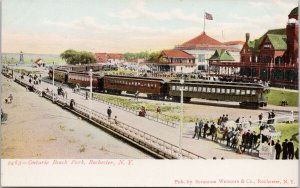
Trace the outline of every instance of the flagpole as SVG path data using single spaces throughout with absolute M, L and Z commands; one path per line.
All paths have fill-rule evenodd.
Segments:
M 205 10 L 204 13 L 204 24 L 203 33 L 205 33 Z

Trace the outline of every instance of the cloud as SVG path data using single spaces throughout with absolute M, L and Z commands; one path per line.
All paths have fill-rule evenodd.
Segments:
M 194 13 L 193 14 L 189 13 L 185 13 L 179 8 L 171 8 L 167 11 L 154 11 L 146 9 L 145 4 L 144 6 L 144 1 L 139 1 L 134 4 L 132 4 L 128 7 L 120 11 L 108 13 L 108 16 L 125 20 L 130 19 L 143 19 L 143 18 L 155 20 L 160 21 L 179 20 L 182 21 L 195 23 L 199 23 L 202 21 L 203 17 L 201 15 L 201 17 L 197 15 Z

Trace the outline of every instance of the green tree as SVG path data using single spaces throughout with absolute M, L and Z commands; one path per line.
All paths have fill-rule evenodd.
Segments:
M 66 50 L 62 53 L 60 55 L 61 58 L 65 60 L 68 64 L 89 64 L 94 63 L 96 62 L 96 58 L 94 53 L 85 51 L 79 51 L 79 52 L 72 49 L 67 49 L 69 50 Z
M 161 58 L 160 54 L 161 56 L 161 52 L 152 52 L 149 56 L 149 58 L 147 60 L 151 62 L 159 62 L 159 61 Z
M 124 58 L 127 60 L 140 59 L 148 59 L 149 57 L 149 52 L 147 51 L 141 51 L 139 52 L 134 52 L 136 53 L 130 52 L 128 52 L 124 54 Z

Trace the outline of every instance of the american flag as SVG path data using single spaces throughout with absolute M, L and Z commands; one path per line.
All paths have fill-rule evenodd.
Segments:
M 205 19 L 209 20 L 213 20 L 213 18 L 212 14 L 206 13 L 205 11 Z

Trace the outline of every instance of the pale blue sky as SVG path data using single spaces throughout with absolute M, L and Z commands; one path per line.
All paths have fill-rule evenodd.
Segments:
M 71 48 L 78 50 L 84 50 L 102 52 L 122 52 L 146 50 L 159 50 L 173 47 L 186 41 L 200 34 L 203 30 L 203 11 L 213 14 L 214 21 L 206 20 L 206 33 L 219 41 L 238 40 L 244 40 L 245 32 L 250 32 L 251 39 L 258 37 L 269 29 L 284 28 L 288 19 L 287 16 L 292 9 L 297 6 L 298 0 L 267 0 L 263 1 L 257 0 L 248 1 L 240 0 L 129 0 L 16 0 L 2 0 L 2 31 L 3 39 L 2 48 L 4 52 L 17 52 L 21 50 L 28 53 L 51 53 L 58 54 L 66 49 Z

